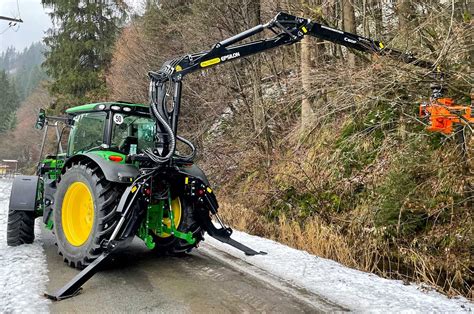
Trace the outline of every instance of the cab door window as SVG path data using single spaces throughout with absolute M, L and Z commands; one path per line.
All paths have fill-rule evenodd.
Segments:
M 69 156 L 74 155 L 78 153 L 87 151 L 100 146 L 103 142 L 104 138 L 104 131 L 106 116 L 106 112 L 95 112 L 93 113 L 88 113 L 79 115 L 74 118 L 74 124 L 70 134 L 68 153 Z

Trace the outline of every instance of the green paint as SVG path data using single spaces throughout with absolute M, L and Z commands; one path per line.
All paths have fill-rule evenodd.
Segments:
M 99 105 L 116 105 L 122 107 L 139 107 L 148 108 L 148 105 L 140 104 L 117 103 L 115 102 L 103 102 L 101 103 L 97 103 L 87 104 L 70 108 L 66 110 L 66 113 L 70 114 L 74 114 L 93 111 L 102 111 L 101 109 L 97 109 Z
M 51 212 L 51 215 L 49 219 L 48 220 L 47 224 L 45 226 L 46 229 L 51 230 L 52 230 L 54 225 L 53 223 L 52 216 L 53 212 Z
M 100 150 L 96 150 L 94 151 L 90 151 L 90 153 L 97 155 L 104 159 L 108 161 L 110 161 L 109 157 L 112 156 L 118 156 L 122 157 L 122 161 L 115 163 L 123 164 L 125 163 L 126 155 L 124 155 L 124 154 L 112 151 Z
M 167 226 L 163 224 L 162 229 L 164 233 L 166 233 L 170 234 L 175 237 L 182 239 L 186 241 L 190 244 L 194 244 L 196 241 L 196 240 L 193 236 L 192 232 L 184 233 L 172 228 L 168 228 Z
M 147 235 L 144 240 L 144 242 L 148 249 L 154 249 L 155 245 L 155 241 L 154 243 L 153 238 L 151 235 Z
M 164 206 L 164 201 L 161 201 L 157 204 L 153 205 L 149 205 L 148 208 L 147 214 L 149 215 L 149 229 L 153 230 L 156 234 L 161 234 L 162 230 L 162 225 Z
M 54 180 L 56 180 L 59 176 L 64 165 L 65 161 L 66 154 L 60 154 L 54 158 L 43 159 L 42 164 L 46 167 L 50 169 L 45 173 L 47 178 Z
M 155 242 L 154 244 L 153 237 L 149 234 L 149 230 L 145 221 L 144 221 L 140 227 L 138 231 L 138 237 L 142 239 L 147 247 L 149 249 L 153 249 L 155 246 Z
M 40 178 L 38 184 L 37 190 L 36 201 L 37 206 L 35 210 L 35 213 L 37 217 L 39 217 L 43 215 L 44 207 L 43 197 L 44 191 L 44 182 L 42 178 Z
M 66 110 L 66 113 L 70 114 L 74 113 L 90 111 L 94 111 L 96 104 L 85 104 L 87 105 L 83 105 L 70 108 Z
M 195 244 L 196 240 L 193 236 L 192 232 L 185 233 L 178 230 L 174 223 L 174 215 L 171 209 L 171 197 L 169 194 L 168 198 L 168 202 L 161 200 L 156 204 L 150 205 L 148 206 L 146 215 L 138 231 L 138 235 L 149 249 L 153 249 L 155 245 L 153 238 L 150 234 L 150 231 L 157 235 L 163 237 L 165 233 L 184 240 L 191 244 Z M 171 227 L 169 227 L 163 222 L 164 212 L 166 209 L 171 222 Z
M 153 249 L 155 246 L 155 242 L 154 244 L 153 238 L 149 233 L 151 229 L 150 226 L 153 226 L 154 222 L 152 224 L 150 217 L 153 212 L 155 211 L 151 210 L 156 207 L 160 212 L 159 208 L 163 208 L 161 206 L 155 205 L 148 205 L 146 216 L 139 228 L 138 233 L 138 237 L 142 239 L 147 247 L 149 249 Z M 156 218 L 152 218 L 153 221 Z
M 168 216 L 170 219 L 171 228 L 170 228 L 162 222 L 161 229 L 162 233 L 165 233 L 170 234 L 175 237 L 182 239 L 186 241 L 190 244 L 195 244 L 196 240 L 191 232 L 185 233 L 178 231 L 174 223 L 174 215 L 172 209 L 171 203 L 172 201 L 171 197 L 171 193 L 169 190 L 168 195 L 168 207 L 167 205 L 168 212 Z

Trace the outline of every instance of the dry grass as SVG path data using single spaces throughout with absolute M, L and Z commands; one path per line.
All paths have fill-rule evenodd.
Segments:
M 340 262 L 345 265 L 353 267 L 357 266 L 350 246 L 340 234 L 332 228 L 324 225 L 318 218 L 314 217 L 305 221 L 302 228 L 300 223 L 286 219 L 285 216 L 280 217 L 277 224 L 267 222 L 254 212 L 238 204 L 232 205 L 224 201 L 221 206 L 221 211 L 227 222 L 237 229 L 246 231 L 263 236 L 295 248 L 306 251 L 312 254 L 332 259 Z
M 393 254 L 393 249 L 388 243 L 377 240 L 377 231 L 364 229 L 359 226 L 352 226 L 352 230 L 344 235 L 339 232 L 335 226 L 329 226 L 316 217 L 309 218 L 304 221 L 287 220 L 285 216 L 280 217 L 278 222 L 274 223 L 267 221 L 253 211 L 239 204 L 223 202 L 221 208 L 221 212 L 226 221 L 235 228 L 253 234 L 266 237 L 297 249 L 303 250 L 318 256 L 334 260 L 346 266 L 369 272 L 375 273 L 385 277 L 420 283 L 427 289 L 433 289 L 450 296 L 463 295 L 472 300 L 473 296 L 473 289 L 465 274 L 467 265 L 462 265 L 458 257 L 452 254 L 447 256 L 445 261 L 440 262 L 439 258 L 415 248 L 406 249 L 399 247 L 398 254 Z
M 350 267 L 378 274 L 385 277 L 421 283 L 428 289 L 434 289 L 451 296 L 460 294 L 472 299 L 473 266 L 469 251 L 472 246 L 472 217 L 464 201 L 455 195 L 461 195 L 464 180 L 456 143 L 448 143 L 433 151 L 426 139 L 421 140 L 407 128 L 405 141 L 400 142 L 398 133 L 388 136 L 377 147 L 378 151 L 366 166 L 352 171 L 348 176 L 342 174 L 345 160 L 341 158 L 341 150 L 335 148 L 336 139 L 342 134 L 345 124 L 343 120 L 333 127 L 329 126 L 330 132 L 321 132 L 304 144 L 293 143 L 298 149 L 273 154 L 272 166 L 266 168 L 255 164 L 257 150 L 239 154 L 240 162 L 236 171 L 229 173 L 219 191 L 222 216 L 236 229 L 272 239 L 292 247 L 326 258 L 332 259 Z M 399 208 L 394 205 L 398 222 L 393 226 L 376 224 L 377 214 L 386 197 L 400 202 Z M 401 219 L 405 215 L 422 211 L 426 217 L 421 229 L 411 229 L 411 221 Z M 390 173 L 410 173 L 406 180 L 391 182 Z M 372 144 L 370 138 L 356 135 L 354 140 Z M 414 189 L 407 194 L 402 187 L 407 184 L 414 184 Z M 414 180 L 420 183 L 409 183 Z

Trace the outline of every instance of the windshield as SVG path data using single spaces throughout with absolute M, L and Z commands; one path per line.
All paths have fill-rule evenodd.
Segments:
M 88 150 L 97 147 L 103 143 L 106 114 L 105 112 L 95 112 L 93 113 L 88 113 L 79 115 L 74 118 L 74 125 L 70 133 L 70 137 L 68 151 L 68 155 L 71 156 Z
M 111 148 L 119 151 L 125 154 L 134 154 L 141 153 L 144 149 L 153 148 L 155 129 L 155 121 L 149 117 L 126 115 L 119 113 L 115 113 L 113 117 L 113 124 L 111 142 Z

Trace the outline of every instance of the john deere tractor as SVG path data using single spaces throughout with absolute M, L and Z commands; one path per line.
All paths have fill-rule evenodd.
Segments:
M 65 128 L 71 128 L 66 152 L 48 157 L 40 163 L 37 176 L 21 176 L 16 178 L 13 186 L 8 237 L 8 244 L 13 245 L 32 242 L 32 219 L 42 214 L 45 225 L 55 233 L 59 252 L 70 266 L 81 268 L 91 263 L 103 250 L 102 241 L 109 239 L 120 220 L 121 214 L 116 209 L 123 194 L 137 178 L 150 172 L 152 163 L 136 157 L 144 152 L 155 148 L 155 120 L 150 116 L 149 106 L 117 102 L 86 105 L 68 109 L 66 118 L 45 116 L 41 111 L 37 126 L 49 125 L 50 121 L 61 121 Z M 169 170 L 169 177 L 155 176 L 140 186 L 142 197 L 132 204 L 135 213 L 132 218 L 136 221 L 140 220 L 136 234 L 143 239 L 148 248 L 163 252 L 182 253 L 190 250 L 202 240 L 203 228 L 193 209 L 198 206 L 196 196 L 205 187 L 207 194 L 212 193 L 205 175 L 191 160 L 175 157 L 173 171 Z M 18 211 L 24 200 L 33 211 Z M 131 228 L 132 221 L 126 222 Z M 55 122 L 54 127 L 61 126 Z
M 101 264 L 117 249 L 126 245 L 136 236 L 142 239 L 148 248 L 163 253 L 182 254 L 191 250 L 203 240 L 204 232 L 250 255 L 263 254 L 231 239 L 232 230 L 224 224 L 218 213 L 218 203 L 208 180 L 202 170 L 194 164 L 195 149 L 192 143 L 177 134 L 183 81 L 186 75 L 274 48 L 295 43 L 308 35 L 346 46 L 364 52 L 384 55 L 431 70 L 434 64 L 416 58 L 412 55 L 388 48 L 381 42 L 332 28 L 301 17 L 280 13 L 268 23 L 255 27 L 215 44 L 210 50 L 186 55 L 166 62 L 158 72 L 150 72 L 149 105 L 115 102 L 89 104 L 68 109 L 64 117 L 47 116 L 44 110 L 40 111 L 36 126 L 44 129 L 43 148 L 46 140 L 48 127 L 54 127 L 57 135 L 56 155 L 47 156 L 40 162 L 35 176 L 19 176 L 14 181 L 10 204 L 8 227 L 8 245 L 17 245 L 33 242 L 34 219 L 41 216 L 45 225 L 54 232 L 59 253 L 70 266 L 85 269 L 56 293 L 46 295 L 55 301 L 75 295 L 85 281 L 91 278 Z M 428 117 L 441 98 L 442 87 L 435 84 L 431 103 L 423 108 Z M 274 36 L 253 41 L 243 41 L 265 30 L 270 30 Z M 190 154 L 182 155 L 175 149 L 178 141 L 188 147 Z M 62 152 L 62 136 L 70 128 L 66 152 Z
M 231 229 L 224 226 L 217 213 L 217 201 L 205 175 L 193 162 L 195 147 L 187 140 L 167 131 L 168 122 L 155 118 L 154 113 L 173 119 L 172 110 L 163 111 L 164 107 L 118 102 L 109 102 L 83 105 L 66 110 L 66 117 L 47 116 L 41 109 L 36 126 L 44 129 L 43 148 L 47 137 L 48 128 L 55 128 L 57 136 L 57 154 L 48 156 L 40 162 L 35 176 L 19 176 L 15 178 L 11 193 L 7 239 L 8 245 L 14 246 L 32 242 L 34 238 L 34 218 L 41 216 L 46 227 L 53 231 L 59 253 L 68 265 L 88 271 L 87 266 L 95 272 L 96 266 L 118 247 L 125 246 L 136 236 L 142 239 L 148 248 L 163 254 L 179 255 L 191 251 L 203 238 L 204 231 L 215 237 L 240 249 L 249 255 L 260 254 L 230 238 Z M 81 285 L 79 281 L 63 292 L 53 297 L 59 299 L 74 295 Z M 181 141 L 189 146 L 191 153 L 183 157 L 175 150 L 176 140 Z M 66 151 L 62 152 L 62 136 L 70 128 Z M 211 221 L 211 214 L 223 225 L 219 230 Z M 180 108 L 178 103 L 173 110 Z

